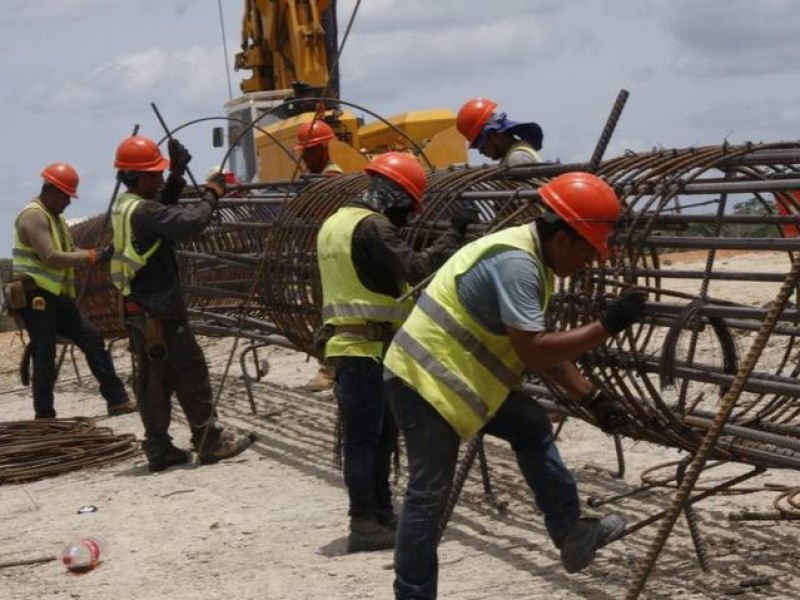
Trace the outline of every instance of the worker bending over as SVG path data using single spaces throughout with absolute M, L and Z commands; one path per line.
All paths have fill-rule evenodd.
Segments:
M 547 530 L 568 573 L 578 572 L 592 562 L 597 549 L 618 537 L 624 529 L 625 519 L 612 515 L 599 520 L 582 519 L 575 480 L 561 460 L 546 411 L 529 396 L 517 390 L 526 371 L 539 373 L 592 411 L 603 430 L 617 429 L 627 416 L 622 406 L 605 391 L 595 389 L 571 361 L 629 327 L 643 312 L 646 294 L 634 288 L 618 297 L 599 320 L 570 331 L 556 332 L 546 330 L 545 319 L 554 287 L 554 277 L 568 277 L 598 258 L 604 259 L 608 253 L 607 239 L 621 211 L 615 192 L 599 178 L 586 173 L 571 172 L 560 176 L 538 190 L 549 211 L 531 223 L 492 233 L 463 247 L 440 269 L 391 343 L 385 358 L 386 388 L 398 427 L 405 437 L 408 458 L 409 478 L 397 534 L 394 589 L 397 599 L 433 599 L 437 595 L 439 525 L 453 480 L 460 440 L 468 440 L 481 432 L 508 440 L 524 477 L 544 517 Z

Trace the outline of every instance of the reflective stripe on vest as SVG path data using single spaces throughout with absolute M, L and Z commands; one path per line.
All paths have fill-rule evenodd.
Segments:
M 341 208 L 324 222 L 317 237 L 317 257 L 321 278 L 323 295 L 322 320 L 325 325 L 359 325 L 368 321 L 392 323 L 397 328 L 408 315 L 412 303 L 411 299 L 401 304 L 392 296 L 372 292 L 360 282 L 352 260 L 352 242 L 355 228 L 363 219 L 376 213 L 368 209 L 346 206 Z M 350 333 L 336 334 L 326 342 L 325 357 L 342 356 L 383 357 L 384 343 L 380 341 L 370 341 L 361 336 Z M 404 292 L 408 287 L 403 284 L 400 291 Z
M 21 276 L 28 276 L 32 278 L 38 287 L 56 295 L 66 295 L 70 297 L 75 297 L 75 276 L 73 267 L 49 267 L 43 263 L 33 247 L 23 243 L 20 239 L 19 234 L 15 232 L 15 241 L 12 253 L 13 257 L 13 274 Z M 41 211 L 46 217 L 49 225 L 51 240 L 54 250 L 61 252 L 70 252 L 74 251 L 75 246 L 63 215 L 54 215 L 42 205 L 38 198 L 28 204 L 17 216 L 17 220 L 26 210 L 33 209 Z
M 519 141 L 512 145 L 506 153 L 501 161 L 499 166 L 514 166 L 510 161 L 511 156 L 515 153 L 523 153 L 530 156 L 533 162 L 538 163 L 542 161 L 539 155 L 529 143 L 524 141 Z
M 110 267 L 112 282 L 121 292 L 124 297 L 131 293 L 131 284 L 136 274 L 161 245 L 161 240 L 157 240 L 147 251 L 141 254 L 137 251 L 133 243 L 131 220 L 132 214 L 136 207 L 143 199 L 134 193 L 123 193 L 115 200 L 112 210 L 112 223 L 115 251 Z
M 441 268 L 400 330 L 396 334 L 384 360 L 386 367 L 422 395 L 448 422 L 464 440 L 474 436 L 495 414 L 511 390 L 519 384 L 524 371 L 524 365 L 514 350 L 508 335 L 491 333 L 474 320 L 458 298 L 456 281 L 485 255 L 502 247 L 519 249 L 532 255 L 538 267 L 543 287 L 540 300 L 542 310 L 546 310 L 553 290 L 554 280 L 552 272 L 543 266 L 534 230 L 529 224 L 494 233 L 465 246 Z

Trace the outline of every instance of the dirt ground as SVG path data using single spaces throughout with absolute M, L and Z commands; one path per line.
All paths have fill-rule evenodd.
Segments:
M 95 532 L 107 538 L 110 547 L 101 566 L 85 575 L 70 575 L 59 562 L 0 568 L 0 599 L 237 599 L 390 599 L 393 575 L 391 551 L 346 555 L 346 498 L 340 474 L 332 460 L 335 413 L 331 392 L 309 393 L 302 388 L 317 368 L 306 357 L 280 348 L 259 349 L 258 359 L 270 367 L 267 375 L 253 386 L 256 413 L 252 412 L 236 356 L 220 397 L 221 420 L 228 426 L 257 433 L 258 441 L 242 456 L 211 466 L 187 466 L 149 475 L 142 454 L 112 464 L 22 484 L 0 485 L 0 564 L 54 554 L 70 539 Z M 633 582 L 635 570 L 650 550 L 658 525 L 646 527 L 601 551 L 593 565 L 580 574 L 567 575 L 560 566 L 557 550 L 548 542 L 541 518 L 506 446 L 487 438 L 487 454 L 494 496 L 485 494 L 478 469 L 473 469 L 440 548 L 440 598 L 463 600 L 494 599 L 573 599 L 612 600 L 624 598 Z M 701 571 L 684 518 L 680 519 L 640 597 L 649 599 L 752 598 L 800 598 L 800 529 L 791 521 L 733 521 L 728 517 L 744 510 L 771 511 L 777 485 L 800 485 L 797 471 L 772 471 L 746 484 L 759 492 L 715 496 L 696 505 L 699 530 L 712 572 Z M 571 418 L 560 432 L 559 445 L 567 464 L 575 471 L 587 515 L 617 512 L 636 522 L 668 508 L 675 491 L 659 486 L 592 509 L 587 501 L 629 494 L 641 484 L 641 475 L 672 461 L 684 457 L 675 450 L 623 439 L 625 474 L 619 479 L 613 440 L 586 423 Z M 108 419 L 93 378 L 79 358 L 76 372 L 68 362 L 56 391 L 59 417 L 96 416 L 98 425 L 141 437 L 141 424 L 136 413 Z M 19 384 L 16 369 L 21 343 L 11 334 L 0 336 L 0 402 L 4 422 L 32 417 L 30 392 Z M 230 339 L 202 339 L 218 392 L 233 344 Z M 700 484 L 706 486 L 747 468 L 727 464 L 703 475 Z M 175 409 L 172 430 L 178 444 L 188 448 L 188 432 L 180 411 Z M 120 343 L 113 353 L 122 377 L 129 377 L 130 364 Z M 98 507 L 95 513 L 77 514 L 84 504 Z M 396 487 L 399 508 L 404 481 L 402 473 Z

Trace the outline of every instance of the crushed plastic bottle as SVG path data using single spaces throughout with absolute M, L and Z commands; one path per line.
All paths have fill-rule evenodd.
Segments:
M 93 569 L 102 559 L 108 550 L 108 544 L 106 540 L 97 534 L 80 538 L 66 545 L 62 550 L 59 557 L 67 569 L 73 572 L 84 572 Z

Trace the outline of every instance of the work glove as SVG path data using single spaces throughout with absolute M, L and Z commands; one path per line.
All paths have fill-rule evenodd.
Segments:
M 468 225 L 473 224 L 478 222 L 478 212 L 475 208 L 469 207 L 471 208 L 459 208 L 451 218 L 450 225 L 452 229 L 456 232 L 459 237 L 464 238 Z
M 185 173 L 187 165 L 191 162 L 192 157 L 188 150 L 178 140 L 171 138 L 168 143 L 168 150 L 170 165 L 170 173 L 180 178 Z
M 220 172 L 215 172 L 208 177 L 206 181 L 204 198 L 210 202 L 211 202 L 215 209 L 218 204 L 218 200 L 226 194 L 226 180 L 224 174 Z M 209 198 L 213 196 L 213 200 Z
M 627 328 L 641 317 L 644 314 L 648 291 L 637 287 L 633 287 L 624 291 L 612 302 L 608 308 L 600 318 L 600 321 L 603 326 L 612 336 L 617 334 Z
M 582 401 L 583 406 L 593 414 L 602 430 L 607 433 L 615 433 L 631 422 L 628 413 L 620 402 L 602 390 L 594 390 L 585 395 Z
M 114 254 L 115 250 L 113 242 L 102 248 L 88 249 L 88 265 L 93 266 L 99 264 L 101 265 L 110 261 Z

